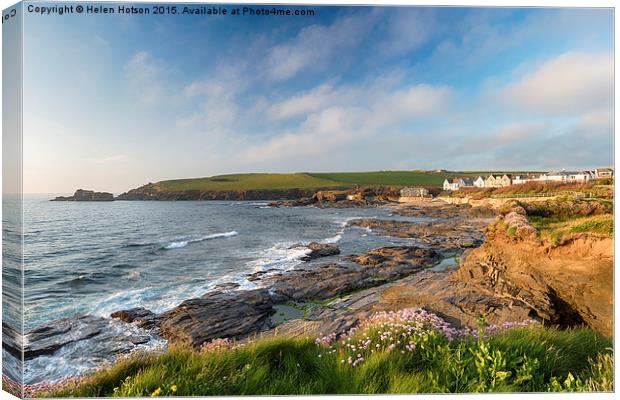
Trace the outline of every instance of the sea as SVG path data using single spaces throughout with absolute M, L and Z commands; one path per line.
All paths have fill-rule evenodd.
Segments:
M 308 249 L 294 245 L 315 242 L 338 244 L 342 254 L 314 262 L 336 261 L 347 255 L 361 253 L 380 246 L 410 244 L 416 239 L 403 239 L 381 235 L 367 228 L 351 226 L 348 222 L 360 218 L 374 218 L 421 221 L 426 219 L 395 215 L 390 208 L 349 208 L 269 207 L 267 202 L 245 201 L 125 201 L 103 202 L 50 202 L 53 196 L 27 195 L 23 199 L 24 325 L 25 331 L 48 324 L 60 318 L 91 315 L 109 318 L 111 312 L 134 307 L 144 307 L 156 313 L 168 310 L 187 299 L 202 296 L 219 284 L 231 282 L 239 284 L 239 290 L 256 288 L 246 277 L 253 272 L 270 269 L 288 270 L 299 266 Z M 82 356 L 79 351 L 60 351 L 53 355 L 25 360 L 25 382 L 54 381 L 67 376 L 78 375 L 94 366 L 85 349 Z M 9 244 L 15 235 L 7 215 L 4 219 L 4 242 Z M 2 314 L 6 321 L 16 316 L 7 311 Z M 161 339 L 153 339 L 154 346 L 160 344 Z M 4 358 L 12 356 L 3 351 Z

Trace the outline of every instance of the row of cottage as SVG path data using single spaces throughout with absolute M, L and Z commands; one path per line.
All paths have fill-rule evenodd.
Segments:
M 484 178 L 481 175 L 476 178 L 471 177 L 459 178 L 455 178 L 451 180 L 445 179 L 443 183 L 443 189 L 450 191 L 458 190 L 461 188 L 491 188 L 504 187 L 516 184 L 522 184 L 528 182 L 552 182 L 575 183 L 584 183 L 592 180 L 613 177 L 613 168 L 600 168 L 595 170 L 573 171 L 554 171 L 543 174 L 531 174 L 533 173 L 515 175 L 509 174 L 492 174 Z

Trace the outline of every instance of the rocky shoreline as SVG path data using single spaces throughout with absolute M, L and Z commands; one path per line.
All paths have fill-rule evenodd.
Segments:
M 26 358 L 53 353 L 71 343 L 98 337 L 114 344 L 97 349 L 97 357 L 108 358 L 127 352 L 153 338 L 164 339 L 170 344 L 183 344 L 198 348 L 214 339 L 251 340 L 258 337 L 277 335 L 311 335 L 338 334 L 356 325 L 359 320 L 377 311 L 419 307 L 437 314 L 456 326 L 475 326 L 481 316 L 492 324 L 531 318 L 561 326 L 587 325 L 607 335 L 611 325 L 606 322 L 607 305 L 604 298 L 591 301 L 574 295 L 575 289 L 584 287 L 592 276 L 574 281 L 547 273 L 531 265 L 519 264 L 518 258 L 541 251 L 534 242 L 515 242 L 486 228 L 495 218 L 495 211 L 434 201 L 422 204 L 392 206 L 394 219 L 358 219 L 349 222 L 352 226 L 366 227 L 383 235 L 412 239 L 410 245 L 378 247 L 363 254 L 346 254 L 337 263 L 329 259 L 341 251 L 334 244 L 304 243 L 308 250 L 301 265 L 290 271 L 270 270 L 253 273 L 247 277 L 258 288 L 251 290 L 239 290 L 236 283 L 221 284 L 199 298 L 189 299 L 161 314 L 142 308 L 120 310 L 111 314 L 111 319 L 88 316 L 67 318 L 36 329 L 26 334 Z M 131 326 L 118 340 L 110 336 L 109 324 Z M 459 268 L 435 268 L 447 259 L 459 259 Z M 278 318 L 285 309 L 298 310 L 290 317 Z M 403 221 L 399 216 L 420 217 L 420 222 Z M 608 272 L 606 268 L 599 279 L 606 279 Z M 559 263 L 567 257 L 557 254 Z

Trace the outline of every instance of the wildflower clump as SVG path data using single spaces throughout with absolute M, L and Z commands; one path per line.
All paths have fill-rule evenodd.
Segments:
M 510 212 L 504 217 L 504 221 L 508 227 L 507 232 L 509 236 L 521 238 L 532 237 L 536 237 L 538 232 L 529 222 L 526 216 L 520 213 L 514 212 Z
M 487 335 L 493 335 L 498 334 L 504 332 L 509 329 L 516 328 L 525 327 L 533 325 L 538 323 L 537 321 L 529 319 L 523 321 L 517 322 L 505 322 L 501 324 L 497 325 L 493 324 L 489 325 L 484 328 L 484 333 Z
M 528 326 L 537 322 L 532 320 L 528 320 L 520 322 L 509 322 L 499 325 L 487 325 L 481 331 L 467 327 L 461 328 L 455 328 L 440 317 L 434 314 L 421 309 L 406 309 L 395 312 L 380 312 L 363 321 L 356 327 L 350 330 L 337 341 L 335 333 L 316 339 L 317 345 L 327 348 L 327 353 L 335 353 L 338 349 L 341 356 L 340 363 L 356 367 L 372 354 L 382 352 L 398 352 L 402 354 L 412 353 L 417 349 L 429 348 L 431 343 L 435 345 L 459 339 L 476 339 L 481 335 L 491 335 L 506 331 L 508 329 Z

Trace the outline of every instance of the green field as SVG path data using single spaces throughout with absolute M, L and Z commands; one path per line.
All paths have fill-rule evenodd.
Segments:
M 255 173 L 257 174 L 235 174 L 201 178 L 170 180 L 159 182 L 161 189 L 165 191 L 198 190 L 244 190 L 267 189 L 308 189 L 331 188 L 342 188 L 350 186 L 342 183 L 316 177 L 303 173 L 273 174 Z
M 360 186 L 366 187 L 373 186 L 431 186 L 440 187 L 446 178 L 451 179 L 455 177 L 487 175 L 491 172 L 437 172 L 415 171 L 376 171 L 372 172 L 345 172 L 323 173 L 255 173 L 222 175 L 210 177 L 172 180 L 162 181 L 158 183 L 163 191 L 202 190 L 212 190 L 221 191 L 225 190 L 288 189 L 345 189 Z

